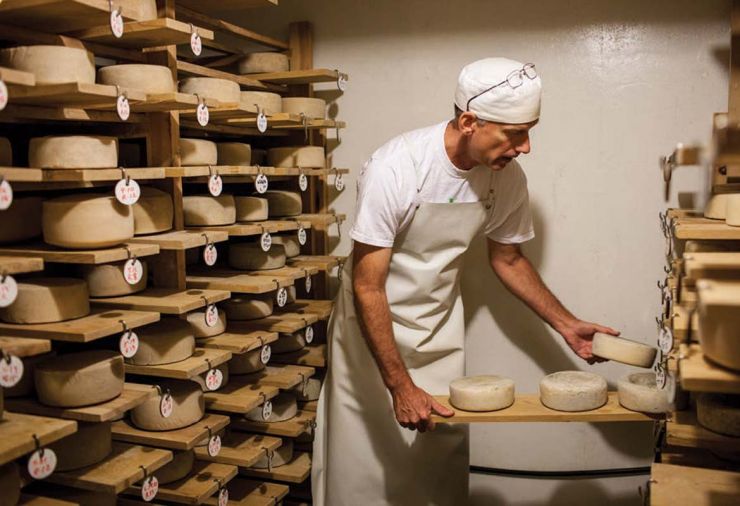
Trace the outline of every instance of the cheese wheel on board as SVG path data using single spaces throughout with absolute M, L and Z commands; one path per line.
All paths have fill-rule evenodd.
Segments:
M 634 411 L 649 413 L 664 413 L 670 411 L 673 407 L 669 401 L 668 395 L 668 391 L 658 387 L 654 372 L 641 372 L 629 374 L 619 380 L 617 385 L 618 391 L 618 398 L 621 405 L 627 409 Z
M 258 149 L 252 148 L 252 158 L 251 165 L 256 166 L 265 165 L 267 157 L 267 150 L 263 149 Z
M 174 213 L 173 201 L 169 193 L 150 187 L 142 186 L 139 200 L 133 205 L 134 225 L 134 235 L 144 235 L 165 232 L 171 230 L 173 225 Z
M 309 402 L 318 400 L 322 384 L 322 380 L 312 377 L 307 379 L 305 386 L 302 382 L 289 391 L 294 394 L 299 402 Z
M 219 165 L 248 166 L 251 166 L 251 148 L 249 144 L 237 142 L 221 142 L 217 144 L 217 157 Z
M 15 506 L 18 502 L 20 498 L 22 483 L 18 465 L 14 462 L 9 462 L 0 466 L 0 491 L 3 491 L 0 495 L 0 506 Z
M 220 303 L 220 307 L 225 311 L 228 321 L 249 320 L 264 318 L 272 314 L 274 302 L 272 296 L 261 296 L 256 295 L 248 297 L 244 296 L 233 296 L 229 299 Z
M 194 450 L 186 450 L 182 451 L 173 451 L 173 460 L 164 466 L 155 471 L 155 475 L 160 485 L 168 484 L 179 480 L 189 475 L 192 471 L 195 460 L 195 455 Z
M 477 376 L 463 377 L 452 381 L 449 386 L 450 402 L 455 408 L 468 411 L 493 411 L 507 408 L 514 403 L 515 387 L 513 379 L 495 375 L 479 375 Z
M 226 313 L 220 308 L 217 310 L 218 314 L 217 324 L 210 328 L 205 322 L 206 309 L 197 310 L 189 312 L 181 317 L 185 319 L 191 327 L 191 332 L 195 338 L 203 338 L 215 336 L 223 333 L 226 329 Z
M 201 420 L 204 416 L 205 404 L 203 392 L 198 384 L 189 380 L 180 381 L 176 380 L 166 380 L 158 383 L 165 392 L 169 390 L 173 401 L 173 411 L 167 419 L 162 416 L 160 410 L 161 396 L 151 397 L 131 411 L 131 421 L 138 429 L 153 431 L 166 431 L 184 428 Z
M 113 168 L 118 167 L 118 141 L 116 137 L 100 136 L 47 136 L 29 139 L 29 167 L 38 168 L 69 169 L 100 168 Z
M 51 351 L 40 355 L 31 356 L 22 358 L 23 366 L 23 373 L 19 382 L 15 385 L 13 387 L 5 388 L 3 392 L 5 397 L 11 398 L 20 397 L 24 397 L 33 395 L 35 391 L 34 380 L 34 371 L 37 364 L 55 355 L 55 352 Z
M 302 205 L 301 194 L 294 192 L 279 190 L 269 190 L 261 195 L 268 200 L 269 217 L 290 217 L 302 214 Z
M 285 248 L 281 245 L 273 245 L 266 253 L 258 243 L 229 243 L 228 265 L 233 269 L 253 271 L 258 270 L 267 270 L 278 269 L 284 267 L 286 262 Z
M 33 46 L 22 46 L 0 50 L 0 65 L 31 73 L 35 76 L 36 85 L 71 83 L 86 83 L 91 84 L 95 83 L 95 67 L 93 54 L 84 49 L 57 45 L 35 45 Z
M 0 212 L 0 220 L 3 224 L 0 228 L 0 244 L 4 244 L 23 241 L 31 239 L 40 236 L 42 232 L 42 197 L 27 197 L 14 195 L 13 204 L 7 209 Z
M 97 422 L 87 423 L 78 421 L 77 432 L 63 438 L 49 445 L 49 448 L 55 452 L 57 457 L 57 466 L 55 471 L 67 471 L 77 469 L 98 463 L 105 459 L 112 451 L 111 422 Z
M 326 168 L 326 162 L 325 153 L 323 147 L 309 146 L 291 146 L 287 147 L 282 147 L 272 148 L 267 151 L 267 164 L 274 167 L 295 168 Z
M 137 329 L 137 334 L 139 338 L 139 348 L 134 356 L 126 359 L 127 363 L 138 365 L 159 365 L 179 362 L 188 359 L 193 355 L 195 348 L 195 342 L 192 329 L 189 323 L 180 319 L 163 317 L 160 321 Z
M 275 468 L 283 466 L 289 463 L 293 460 L 293 440 L 288 438 L 282 438 L 282 445 L 275 450 L 272 454 L 271 462 L 267 455 L 265 455 L 258 461 L 250 467 L 256 469 L 268 469 L 268 467 Z
M 121 64 L 117 65 L 112 65 L 100 68 L 97 73 L 97 79 L 98 83 L 108 85 L 116 85 L 124 89 L 128 89 L 140 91 L 149 94 L 163 94 L 175 92 L 177 88 L 171 71 L 167 66 L 144 64 Z
M 740 312 L 735 304 L 740 296 L 740 290 L 737 282 L 704 279 L 700 279 L 696 283 L 698 298 L 697 310 L 698 314 L 698 335 L 704 357 L 724 367 L 735 370 L 740 372 L 740 341 L 737 336 L 740 328 Z
M 0 137 L 0 166 L 5 167 L 9 167 L 13 165 L 12 146 L 8 138 Z
M 272 409 L 270 417 L 265 420 L 262 415 L 262 406 L 255 407 L 244 415 L 247 420 L 261 422 L 273 423 L 286 421 L 295 417 L 297 413 L 297 403 L 295 395 L 287 393 L 282 393 L 271 399 Z
M 277 52 L 255 52 L 249 53 L 239 60 L 238 65 L 238 70 L 240 74 L 283 72 L 289 70 L 289 59 L 286 54 Z
M 240 95 L 240 103 L 242 108 L 251 110 L 255 109 L 267 115 L 274 115 L 282 112 L 282 97 L 277 93 L 254 91 L 242 91 Z
M 235 196 L 236 214 L 236 221 L 239 222 L 264 221 L 268 219 L 268 203 L 267 199 L 253 196 Z
M 603 406 L 607 401 L 607 383 L 604 378 L 596 374 L 578 371 L 561 371 L 549 375 L 543 378 L 540 383 L 540 397 L 542 404 L 549 408 L 560 411 L 572 412 L 593 410 Z
M 726 224 L 735 227 L 740 227 L 740 193 L 735 194 L 729 194 L 726 203 Z
M 118 245 L 132 238 L 134 234 L 134 219 L 131 207 L 118 202 L 115 197 L 96 194 L 79 194 L 44 200 L 42 207 L 42 227 L 44 242 L 56 246 L 73 249 L 102 248 Z
M 620 337 L 617 337 L 602 333 L 595 333 L 593 339 L 592 352 L 595 356 L 627 364 L 645 368 L 651 367 L 654 361 L 658 350 L 654 347 L 645 344 Z
M 210 195 L 196 195 L 183 197 L 183 203 L 184 221 L 186 226 L 217 226 L 233 224 L 236 220 L 236 211 L 234 197 L 229 194 L 222 194 L 216 198 Z
M 229 368 L 228 362 L 220 365 L 215 368 L 220 371 L 222 375 L 222 381 L 219 390 L 227 385 L 229 380 Z M 207 372 L 200 375 L 194 376 L 191 380 L 200 386 L 202 391 L 205 392 L 211 391 L 207 388 L 205 379 Z
M 239 84 L 233 81 L 225 79 L 205 77 L 190 77 L 180 81 L 179 86 L 179 92 L 197 95 L 202 98 L 208 98 L 218 100 L 219 102 L 237 104 L 240 102 L 240 88 Z
M 715 393 L 700 393 L 697 398 L 696 409 L 697 407 L 697 419 L 699 424 L 711 431 L 729 436 L 740 437 L 740 395 L 723 394 Z
M 266 366 L 261 359 L 261 347 L 253 350 L 240 354 L 234 353 L 228 363 L 229 371 L 231 375 L 239 375 L 250 374 L 264 370 Z
M 300 250 L 301 246 L 296 235 L 276 235 L 272 236 L 272 244 L 274 245 L 278 244 L 284 246 L 285 252 L 287 258 L 292 258 L 300 255 Z
M 0 309 L 0 320 L 10 323 L 27 324 L 48 323 L 64 321 L 83 317 L 90 313 L 89 296 L 85 281 L 74 278 L 50 278 L 40 277 L 17 281 L 18 293 L 15 301 L 10 306 Z
M 712 194 L 706 204 L 703 214 L 705 218 L 719 220 L 726 220 L 726 210 L 728 194 Z
M 115 352 L 102 350 L 92 350 L 65 354 L 47 359 L 36 366 L 34 374 L 36 391 L 39 401 L 45 405 L 68 408 L 93 405 L 109 401 L 117 397 L 122 393 L 124 385 L 124 365 L 122 356 Z
M 319 98 L 297 97 L 282 97 L 282 112 L 292 114 L 303 114 L 310 119 L 326 119 L 326 101 Z
M 272 352 L 276 354 L 295 352 L 304 348 L 307 344 L 305 337 L 305 329 L 291 333 L 281 333 L 276 341 L 271 343 Z
M 128 283 L 124 276 L 124 269 L 127 261 L 114 262 L 109 264 L 87 265 L 79 265 L 81 277 L 87 282 L 89 293 L 91 297 L 111 297 L 127 295 L 139 292 L 145 289 L 147 285 L 147 280 L 148 270 L 146 261 L 140 259 L 143 269 L 143 274 L 141 280 L 133 285 Z
M 217 165 L 218 161 L 218 150 L 215 142 L 203 139 L 185 138 L 181 138 L 179 144 L 179 148 L 182 166 L 198 166 Z

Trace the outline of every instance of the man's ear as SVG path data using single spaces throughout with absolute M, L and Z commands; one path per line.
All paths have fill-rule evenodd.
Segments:
M 461 133 L 468 136 L 472 135 L 478 126 L 477 116 L 472 112 L 467 111 L 461 114 L 458 120 L 458 127 Z

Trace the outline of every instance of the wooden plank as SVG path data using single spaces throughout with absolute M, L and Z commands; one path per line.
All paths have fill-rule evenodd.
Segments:
M 23 86 L 35 86 L 35 75 L 32 73 L 5 67 L 0 67 L 0 80 L 6 83 L 6 85 Z M 9 94 L 11 98 L 14 97 L 15 93 L 19 88 L 13 88 L 13 91 Z
M 294 303 L 286 305 L 284 308 L 279 309 L 277 315 L 284 313 L 311 314 L 315 315 L 320 320 L 325 321 L 329 319 L 333 308 L 333 300 L 305 299 L 297 299 Z
M 199 447 L 195 449 L 196 458 L 201 461 L 214 462 L 242 467 L 250 467 L 257 462 L 260 458 L 264 456 L 266 451 L 275 450 L 282 445 L 282 440 L 278 438 L 257 434 L 248 434 L 236 432 L 229 432 L 222 440 L 221 450 L 217 456 L 211 457 L 205 447 Z M 231 485 L 230 488 L 230 499 L 231 497 Z
M 237 83 L 246 88 L 267 91 L 282 91 L 280 88 L 273 85 L 264 84 L 247 76 L 236 75 L 226 72 L 179 60 L 177 60 L 177 72 L 190 75 L 226 79 Z
M 259 385 L 251 383 L 241 375 L 232 375 L 226 385 L 218 390 L 213 392 L 205 392 L 205 398 L 206 408 L 210 411 L 216 411 L 228 413 L 244 414 L 250 411 L 256 407 L 262 405 L 265 400 L 271 399 L 279 394 L 279 387 L 268 385 Z
M 104 298 L 94 298 L 90 300 L 95 306 L 119 309 L 127 309 L 153 311 L 168 314 L 182 314 L 203 307 L 208 303 L 215 303 L 228 299 L 230 295 L 229 291 L 219 290 L 190 289 L 185 291 L 167 288 L 150 288 L 142 292 L 136 294 L 118 297 Z
M 308 411 L 299 411 L 294 418 L 281 422 L 257 422 L 240 418 L 233 418 L 229 428 L 257 433 L 275 436 L 295 438 L 314 429 L 316 417 L 316 412 Z
M 218 4 L 218 10 L 230 11 L 262 7 L 274 7 L 278 5 L 278 0 L 220 0 Z M 200 12 L 210 11 L 209 7 L 200 0 L 178 0 L 178 6 L 181 4 L 189 7 Z
M 114 422 L 112 426 L 113 440 L 152 446 L 174 450 L 190 450 L 208 436 L 209 430 L 214 434 L 228 425 L 230 419 L 226 416 L 208 413 L 199 422 L 181 429 L 166 431 L 145 431 L 134 427 L 124 420 Z
M 238 476 L 229 483 L 229 506 L 273 506 L 284 503 L 281 502 L 289 492 L 289 486 L 268 481 L 254 480 L 249 480 Z M 218 502 L 216 498 L 210 498 L 206 500 L 205 504 L 209 506 L 218 506 Z
M 324 214 L 303 214 L 295 217 L 296 220 L 309 222 L 315 230 L 326 231 L 329 226 L 335 223 L 339 225 L 346 219 L 346 215 L 342 214 L 334 214 L 330 213 Z
M 14 104 L 30 105 L 46 107 L 74 107 L 84 109 L 106 109 L 115 110 L 118 93 L 116 86 L 93 83 L 88 83 L 72 82 L 74 83 L 50 84 L 40 84 L 32 87 L 20 88 L 14 91 L 12 99 Z M 130 104 L 146 101 L 146 94 L 136 90 L 126 90 L 126 95 Z M 111 28 L 106 27 L 109 33 Z
M 315 267 L 321 271 L 330 272 L 336 267 L 346 260 L 347 257 L 314 255 L 302 255 L 289 259 L 287 263 L 292 266 L 301 267 Z
M 44 262 L 42 258 L 38 257 L 5 255 L 0 255 L 0 273 L 7 275 L 42 271 L 44 267 Z
M 137 236 L 129 241 L 130 243 L 151 244 L 157 245 L 159 249 L 164 251 L 169 250 L 184 250 L 203 246 L 210 242 L 218 243 L 223 242 L 228 240 L 228 234 L 224 232 L 219 231 L 199 232 L 191 230 L 179 230 L 164 233 L 142 236 Z
M 230 225 L 202 227 L 188 227 L 188 230 L 193 230 L 201 232 L 216 231 L 222 231 L 226 232 L 231 236 L 252 236 L 259 235 L 265 232 L 272 234 L 287 231 L 298 230 L 304 223 L 299 222 L 292 220 L 274 220 L 262 222 L 250 222 L 238 223 Z
M 306 267 L 304 268 L 287 266 L 282 268 L 258 271 L 254 271 L 251 273 L 262 276 L 288 278 L 295 280 L 305 279 L 307 275 L 314 275 L 319 272 L 317 268 L 313 267 Z
M 7 0 L 0 4 L 0 22 L 22 26 L 46 32 L 55 33 L 72 30 L 82 29 L 87 27 L 105 25 L 109 24 L 110 8 L 107 0 Z M 124 20 L 132 20 L 124 8 L 121 13 Z
M 695 280 L 702 278 L 717 279 L 740 279 L 740 252 L 706 252 L 702 253 L 684 253 L 684 271 L 686 277 Z
M 287 390 L 293 388 L 314 375 L 315 369 L 310 367 L 290 365 L 272 366 L 268 366 L 262 371 L 246 375 L 241 375 L 241 379 L 244 383 L 262 386 L 275 386 L 283 390 Z
M 721 221 L 702 218 L 686 217 L 677 219 L 675 229 L 675 236 L 677 239 L 708 240 L 736 240 L 740 239 L 740 227 L 732 227 Z
M 666 444 L 673 446 L 680 447 L 700 448 L 722 452 L 740 452 L 740 438 L 736 437 L 727 436 L 713 432 L 699 425 L 696 415 L 693 411 L 678 411 L 673 413 L 666 425 Z
M 304 411 L 310 411 L 317 412 L 318 408 L 318 401 L 307 401 L 309 402 L 300 403 L 299 401 L 299 408 Z
M 209 269 L 205 272 L 201 269 L 191 269 L 194 273 L 186 277 L 187 285 L 190 288 L 217 290 L 227 290 L 234 293 L 255 294 L 261 294 L 274 291 L 278 288 L 292 286 L 294 283 L 292 279 L 281 277 L 271 277 L 243 271 L 233 271 L 217 269 Z
M 48 169 L 17 167 L 0 167 L 0 176 L 11 182 L 35 182 L 58 183 L 82 183 L 113 182 L 121 179 L 122 173 L 120 169 Z M 126 168 L 127 174 L 136 180 L 144 180 L 163 179 L 165 175 L 165 167 L 149 167 L 147 168 Z M 94 185 L 88 183 L 87 188 Z
M 132 374 L 177 379 L 190 379 L 228 361 L 232 357 L 232 352 L 208 348 L 196 348 L 193 355 L 189 358 L 182 361 L 169 364 L 157 365 L 143 365 L 125 364 L 125 369 L 127 374 Z
M 674 305 L 673 310 L 674 314 L 671 320 L 673 324 L 671 328 L 676 342 L 674 346 L 677 347 L 680 343 L 685 341 L 690 338 L 694 342 L 698 341 L 698 314 L 679 304 L 680 305 Z
M 41 339 L 14 337 L 4 335 L 0 337 L 0 350 L 8 354 L 23 358 L 42 354 L 51 351 L 51 341 L 45 339 Z
M 680 505 L 703 506 L 736 506 L 740 492 L 740 473 L 711 469 L 654 463 L 651 469 L 650 502 L 651 506 L 675 506 Z
M 97 26 L 66 34 L 72 37 L 82 40 L 132 49 L 140 49 L 161 46 L 184 44 L 189 44 L 191 35 L 191 25 L 171 18 L 159 18 L 145 21 L 133 21 L 124 23 L 124 29 L 122 38 L 116 38 L 107 24 Z M 213 40 L 215 32 L 197 25 L 197 31 L 203 41 Z
M 300 84 L 307 84 L 333 82 L 337 82 L 340 75 L 343 75 L 348 80 L 348 76 L 336 70 L 326 69 L 309 69 L 307 70 L 296 70 L 279 72 L 250 74 L 251 77 L 260 81 L 269 82 L 275 84 L 293 85 Z
M 303 482 L 307 479 L 311 472 L 311 456 L 307 453 L 295 452 L 293 461 L 285 465 L 273 468 L 272 472 L 266 470 L 249 468 L 247 469 L 240 469 L 240 475 L 264 479 L 274 480 L 298 484 Z
M 318 321 L 316 315 L 310 314 L 300 315 L 300 319 L 295 317 L 288 316 L 276 315 L 256 320 L 231 322 L 228 323 L 228 330 L 232 332 L 244 332 L 261 330 L 273 332 L 288 333 L 296 332 Z
M 271 361 L 277 364 L 289 364 L 302 365 L 319 368 L 326 368 L 328 353 L 326 344 L 319 344 L 317 345 L 308 345 L 302 349 L 295 352 L 275 354 L 272 355 Z
M 165 112 L 195 109 L 198 105 L 200 100 L 196 95 L 178 92 L 167 92 L 169 93 L 152 94 L 148 94 L 145 102 L 138 102 L 131 105 L 131 111 L 136 113 L 149 112 Z M 204 101 L 209 109 L 214 108 L 222 107 L 220 102 L 211 98 L 205 98 Z
M 46 446 L 64 437 L 76 432 L 78 423 L 74 421 L 8 412 L 6 411 L 0 421 L 0 466 L 37 449 L 34 435 L 41 446 Z
M 26 493 L 22 493 L 17 506 L 75 506 L 79 505 L 76 503 L 54 498 L 28 494 Z
M 204 348 L 210 348 L 229 351 L 235 354 L 242 354 L 278 340 L 278 333 L 260 330 L 239 333 L 228 331 L 213 337 L 201 338 L 197 340 L 198 345 Z
M 3 112 L 3 122 L 7 123 L 31 120 L 39 120 L 44 122 L 51 121 L 69 121 L 90 122 L 113 123 L 117 125 L 121 123 L 120 117 L 114 111 L 104 111 L 70 107 L 56 107 L 58 108 L 17 105 L 9 103 Z M 132 124 L 142 123 L 145 119 L 139 115 L 133 114 L 128 117 L 127 123 Z M 81 171 L 96 171 L 102 169 L 84 169 Z
M 217 33 L 224 33 L 233 37 L 277 49 L 288 49 L 288 43 L 247 29 L 229 22 L 206 15 L 179 5 L 177 11 L 178 16 L 201 25 L 217 30 Z
M 301 170 L 297 168 L 280 168 L 264 166 L 248 166 L 218 165 L 216 166 L 198 166 L 170 167 L 166 169 L 166 176 L 171 177 L 200 178 L 206 178 L 212 173 L 217 173 L 225 178 L 226 183 L 242 182 L 253 183 L 255 178 L 254 177 L 244 178 L 237 178 L 233 176 L 256 176 L 261 173 L 267 176 L 296 176 L 300 175 Z M 202 182 L 199 178 L 196 182 Z
M 156 245 L 127 243 L 123 245 L 109 248 L 93 250 L 74 250 L 64 249 L 42 243 L 35 244 L 12 246 L 0 246 L 0 255 L 11 255 L 32 256 L 40 258 L 46 262 L 80 264 L 100 264 L 121 261 L 129 259 L 129 253 L 126 248 L 134 255 L 140 258 L 159 254 L 159 249 Z
M 233 478 L 237 475 L 237 466 L 196 461 L 192 471 L 186 478 L 170 483 L 160 485 L 156 498 L 157 501 L 167 501 L 172 503 L 197 505 L 205 502 L 207 498 L 216 494 L 221 486 L 225 486 Z M 141 497 L 141 486 L 132 486 L 127 489 L 126 493 Z
M 704 358 L 700 345 L 695 344 L 681 346 L 679 365 L 679 377 L 681 386 L 684 390 L 691 391 L 711 392 L 740 394 L 740 373 L 731 371 L 715 365 Z

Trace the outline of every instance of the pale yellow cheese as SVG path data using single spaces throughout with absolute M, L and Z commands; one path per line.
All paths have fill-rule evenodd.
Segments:
M 268 200 L 268 208 L 270 217 L 290 217 L 302 214 L 302 205 L 301 194 L 294 192 L 279 190 L 269 190 L 262 195 Z
M 740 437 L 740 395 L 723 394 L 715 393 L 700 393 L 697 398 L 697 417 L 699 424 L 711 431 L 733 437 Z
M 156 470 L 154 473 L 160 485 L 168 484 L 181 479 L 189 475 L 193 468 L 195 460 L 195 455 L 194 450 L 187 450 L 183 451 L 173 451 L 173 460 L 164 466 Z
M 459 378 L 451 382 L 449 386 L 450 398 L 450 403 L 457 409 L 480 412 L 500 410 L 509 407 L 514 403 L 515 393 L 515 385 L 513 379 L 495 375 L 480 375 Z
M 220 304 L 222 309 L 226 312 L 227 320 L 250 320 L 262 318 L 269 316 L 273 313 L 273 296 L 237 296 L 233 296 Z
M 271 399 L 272 407 L 271 415 L 265 420 L 262 415 L 263 413 L 262 406 L 256 407 L 245 414 L 246 420 L 273 423 L 286 421 L 295 417 L 297 413 L 297 404 L 296 397 L 289 393 L 282 393 Z
M 141 64 L 122 64 L 103 67 L 98 70 L 97 75 L 97 80 L 99 84 L 116 85 L 123 89 L 128 89 L 140 91 L 149 94 L 163 94 L 175 92 L 177 88 L 171 71 L 168 67 L 159 65 Z
M 668 390 L 659 388 L 657 384 L 654 372 L 642 372 L 629 374 L 618 381 L 618 398 L 621 405 L 629 410 L 650 413 L 664 413 L 670 411 L 673 407 L 670 402 L 668 396 Z
M 237 375 L 249 374 L 260 371 L 265 369 L 266 365 L 261 360 L 261 347 L 254 350 L 239 354 L 236 353 L 232 355 L 232 359 L 228 362 L 230 374 Z
M 218 161 L 218 150 L 215 142 L 203 139 L 185 138 L 181 138 L 179 144 L 179 148 L 182 166 L 198 166 L 217 165 Z
M 72 169 L 95 168 L 114 168 L 118 166 L 118 141 L 116 137 L 100 136 L 47 136 L 30 139 L 28 163 L 30 167 L 37 168 Z
M 264 455 L 261 459 L 251 466 L 253 469 L 268 469 L 268 467 L 276 468 L 290 463 L 293 459 L 293 448 L 294 444 L 292 439 L 287 438 L 283 438 L 281 446 L 272 452 L 272 457 L 270 462 L 268 455 Z
M 13 165 L 12 146 L 8 138 L 0 137 L 0 167 L 9 167 Z
M 180 81 L 179 86 L 179 91 L 183 93 L 194 94 L 202 98 L 210 98 L 225 103 L 239 104 L 240 100 L 240 88 L 239 84 L 233 81 L 225 79 L 204 77 L 190 77 Z
M 220 365 L 215 368 L 221 372 L 222 376 L 222 381 L 219 389 L 223 388 L 228 384 L 230 371 L 229 368 L 229 362 Z M 200 375 L 194 376 L 191 380 L 200 386 L 203 392 L 211 391 L 207 387 L 205 379 L 207 372 Z
M 289 59 L 286 54 L 277 52 L 254 52 L 246 55 L 238 62 L 238 70 L 240 74 L 283 72 L 289 70 Z
M 90 314 L 89 295 L 85 281 L 73 278 L 30 278 L 22 281 L 17 281 L 18 293 L 16 300 L 8 307 L 0 308 L 0 320 L 10 323 L 29 324 L 58 322 L 82 317 Z
M 253 196 L 235 196 L 236 214 L 236 221 L 240 222 L 263 221 L 268 220 L 268 203 L 267 199 Z
M 0 495 L 0 506 L 14 506 L 19 502 L 22 484 L 18 465 L 14 462 L 9 462 L 0 466 L 0 491 L 3 491 Z
M 271 343 L 272 352 L 276 354 L 294 352 L 303 349 L 307 343 L 305 337 L 305 329 L 304 329 L 291 333 L 281 333 L 278 339 Z
M 180 319 L 163 317 L 160 321 L 137 329 L 139 340 L 139 349 L 133 357 L 126 359 L 128 363 L 139 365 L 159 365 L 178 362 L 188 359 L 193 355 L 195 348 L 195 342 L 192 329 L 189 323 Z
M 134 425 L 142 430 L 159 431 L 173 430 L 183 428 L 198 422 L 203 418 L 205 406 L 204 395 L 199 385 L 192 381 L 165 380 L 157 382 L 165 393 L 168 389 L 173 399 L 173 411 L 167 419 L 162 416 L 160 410 L 161 396 L 151 397 L 131 411 L 131 420 Z
M 296 235 L 273 235 L 272 238 L 272 244 L 274 245 L 278 244 L 284 246 L 285 252 L 287 258 L 292 258 L 300 255 L 300 250 L 301 246 Z
M 282 112 L 282 97 L 277 93 L 254 91 L 242 91 L 240 95 L 240 103 L 242 108 L 250 110 L 258 110 L 265 113 L 267 115 L 274 115 Z
M 592 410 L 603 406 L 607 401 L 607 384 L 604 378 L 595 374 L 578 371 L 561 371 L 549 375 L 543 378 L 540 383 L 540 395 L 541 401 L 545 406 L 555 410 L 571 412 Z
M 303 114 L 310 119 L 325 119 L 326 115 L 326 101 L 319 98 L 297 97 L 282 97 L 282 109 L 284 113 L 295 114 Z
M 286 262 L 285 248 L 281 245 L 273 245 L 266 253 L 258 243 L 229 243 L 229 250 L 228 265 L 234 269 L 251 271 L 256 270 L 268 270 L 281 268 L 285 266 Z
M 215 336 L 224 332 L 226 328 L 226 313 L 221 309 L 217 309 L 218 317 L 216 325 L 209 327 L 206 323 L 205 318 L 206 310 L 204 309 L 192 311 L 180 317 L 186 319 L 191 327 L 191 330 L 195 338 L 202 338 Z
M 740 340 L 738 340 L 738 330 L 740 326 L 740 312 L 736 304 L 740 297 L 740 283 L 733 281 L 726 281 L 702 279 L 696 282 L 698 297 L 698 316 L 699 330 L 698 335 L 704 357 L 724 367 L 735 370 L 740 372 Z
M 236 210 L 234 198 L 231 194 L 220 194 L 217 198 L 209 195 L 196 195 L 183 197 L 183 207 L 185 226 L 212 226 L 227 225 L 235 223 L 236 219 Z
M 238 142 L 219 142 L 217 145 L 217 154 L 218 164 L 224 166 L 251 166 L 251 149 L 250 144 Z
M 55 471 L 67 471 L 77 469 L 98 463 L 105 459 L 112 451 L 111 422 L 97 422 L 87 423 L 78 421 L 77 432 L 49 445 L 49 448 L 55 452 L 57 457 L 57 466 Z
M 91 297 L 108 297 L 121 296 L 136 293 L 145 289 L 147 285 L 147 280 L 148 270 L 146 261 L 140 259 L 143 269 L 143 274 L 141 280 L 137 283 L 132 285 L 127 282 L 124 277 L 124 268 L 127 261 L 114 262 L 109 264 L 89 265 L 79 265 L 81 277 L 87 282 L 89 293 Z
M 703 213 L 705 218 L 720 220 L 725 220 L 726 216 L 727 200 L 729 194 L 712 194 L 707 202 Z
M 34 394 L 35 390 L 34 381 L 34 371 L 37 364 L 55 355 L 54 351 L 51 352 L 22 358 L 23 366 L 24 370 L 20 381 L 12 387 L 4 389 L 4 395 L 9 398 L 30 396 Z
M 4 211 L 0 211 L 0 222 L 2 222 L 2 227 L 0 227 L 0 244 L 24 241 L 40 236 L 42 231 L 41 226 L 42 197 L 30 197 L 20 196 L 16 194 L 10 207 Z
M 727 225 L 736 227 L 740 227 L 740 193 L 735 194 L 729 194 L 726 203 L 726 221 Z
M 143 186 L 141 189 L 141 195 L 137 203 L 133 205 L 135 235 L 144 235 L 165 232 L 171 229 L 173 225 L 174 213 L 173 202 L 169 193 L 151 187 Z
M 84 49 L 57 45 L 37 45 L 33 46 L 22 46 L 0 50 L 0 65 L 35 74 L 36 85 L 70 83 L 74 82 L 91 84 L 95 82 L 95 67 L 93 54 Z
M 592 352 L 595 356 L 635 366 L 647 368 L 651 367 L 655 359 L 657 352 L 657 348 L 645 344 L 620 337 L 617 337 L 602 333 L 595 333 L 592 346 Z
M 267 151 L 267 163 L 269 166 L 290 168 L 326 168 L 326 159 L 323 147 L 311 146 L 289 146 L 283 147 L 272 148 Z

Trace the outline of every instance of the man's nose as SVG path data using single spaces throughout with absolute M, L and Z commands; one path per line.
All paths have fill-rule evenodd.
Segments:
M 518 144 L 515 148 L 518 154 L 528 154 L 531 149 L 530 140 L 528 136 L 522 143 Z

